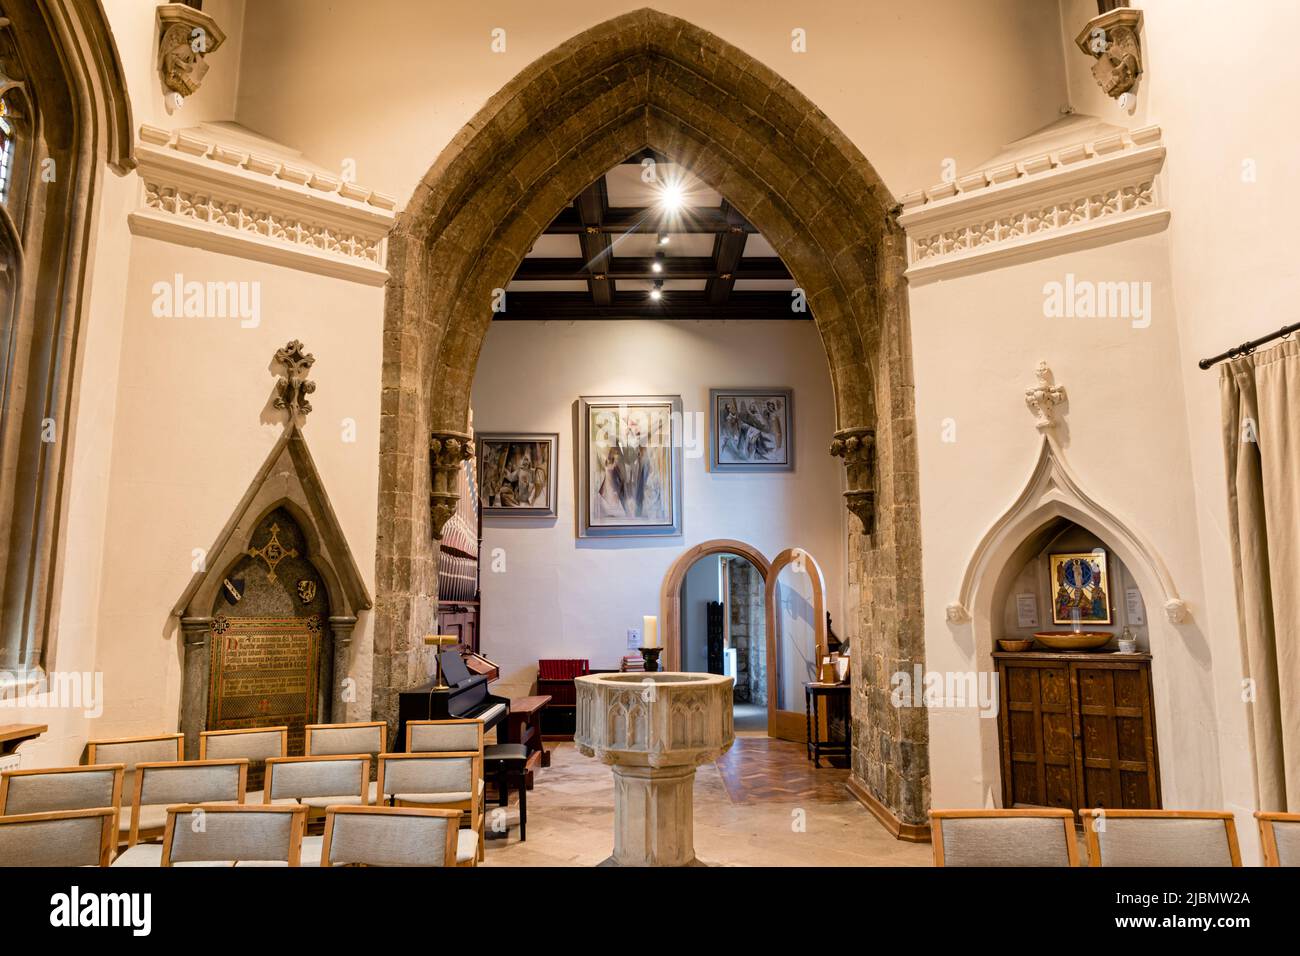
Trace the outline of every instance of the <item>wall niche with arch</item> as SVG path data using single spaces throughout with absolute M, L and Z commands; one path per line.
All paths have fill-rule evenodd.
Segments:
M 184 641 L 184 680 L 181 704 L 181 730 L 185 733 L 187 757 L 197 756 L 199 735 L 204 731 L 288 725 L 290 754 L 302 752 L 303 725 L 315 722 L 340 722 L 368 718 L 368 711 L 349 710 L 348 675 L 351 665 L 351 638 L 358 614 L 373 604 L 298 424 L 289 425 L 267 458 L 172 612 L 179 618 Z
M 1001 795 L 1002 806 L 1133 809 L 1160 807 L 1165 798 L 1156 740 L 1175 730 L 1169 670 L 1186 667 L 1187 648 L 1179 633 L 1188 613 L 1162 558 L 1138 530 L 1092 497 L 1066 462 L 1062 448 L 1050 433 L 1043 436 L 1035 469 L 1018 498 L 982 537 L 966 569 L 958 599 L 948 606 L 947 617 L 955 638 L 971 640 L 976 662 L 997 672 L 997 720 L 980 721 L 985 788 Z M 1072 614 L 1054 615 L 1053 603 L 1061 583 L 1052 572 L 1051 555 L 1105 552 L 1107 577 L 1104 602 L 1110 621 L 1071 620 Z M 1090 650 L 1065 651 L 1049 648 L 1033 637 L 1037 632 L 1110 631 L 1106 645 Z M 1118 653 L 1116 639 L 1127 627 L 1138 646 L 1132 653 Z M 998 642 L 1005 639 L 1035 640 L 1029 649 L 1004 650 Z

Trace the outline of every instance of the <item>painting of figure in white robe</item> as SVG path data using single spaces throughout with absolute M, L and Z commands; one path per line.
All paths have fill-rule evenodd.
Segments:
M 792 393 L 790 389 L 712 389 L 710 393 L 712 448 L 711 469 L 717 471 L 791 470 L 793 466 Z
M 677 503 L 680 493 L 679 438 L 675 435 L 674 404 L 672 400 L 626 399 L 582 399 L 586 439 L 584 450 L 585 494 L 584 537 L 606 528 L 605 534 L 630 533 L 674 534 L 678 523 Z

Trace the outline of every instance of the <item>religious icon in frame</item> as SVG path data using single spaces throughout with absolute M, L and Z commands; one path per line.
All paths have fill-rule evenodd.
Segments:
M 1049 554 L 1049 571 L 1053 589 L 1051 598 L 1054 624 L 1108 624 L 1112 623 L 1107 553 L 1099 548 L 1090 552 Z

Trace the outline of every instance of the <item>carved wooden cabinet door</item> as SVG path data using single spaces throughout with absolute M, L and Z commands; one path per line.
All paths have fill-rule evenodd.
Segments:
M 1150 678 L 1150 658 L 1144 654 L 1123 656 L 1030 652 L 1022 654 L 995 653 L 999 675 L 1001 706 L 999 725 L 1004 806 L 1135 809 L 1160 808 L 1159 777 Z
M 1146 809 L 1159 807 L 1159 784 L 1156 769 L 1154 726 L 1147 664 L 1109 664 L 1101 665 L 1073 664 L 1078 739 L 1076 764 L 1080 793 L 1080 808 Z
M 1025 805 L 1073 808 L 1076 790 L 1073 730 L 1069 665 L 1026 661 L 1005 664 L 1001 667 L 1002 703 L 1002 753 L 1005 806 Z

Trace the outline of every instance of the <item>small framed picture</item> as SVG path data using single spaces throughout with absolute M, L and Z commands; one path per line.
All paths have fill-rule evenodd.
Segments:
M 715 388 L 710 390 L 710 470 L 717 472 L 789 471 L 794 469 L 792 388 Z
M 1106 552 L 1099 548 L 1090 552 L 1054 554 L 1048 555 L 1052 587 L 1053 624 L 1111 624 L 1109 580 Z
M 482 512 L 486 516 L 535 517 L 557 517 L 558 465 L 558 433 L 488 433 L 478 432 L 475 437 L 478 448 L 478 474 Z

